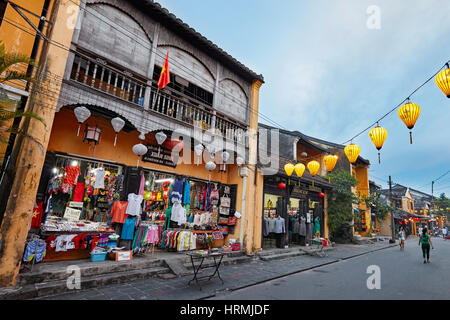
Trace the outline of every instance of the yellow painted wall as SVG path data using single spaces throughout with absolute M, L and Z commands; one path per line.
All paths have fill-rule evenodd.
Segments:
M 367 196 L 369 195 L 369 188 L 368 167 L 358 166 L 352 170 L 354 177 L 358 180 L 358 184 L 355 189 L 357 194 L 358 192 L 362 195 Z M 369 231 L 371 220 L 370 214 L 370 210 L 365 203 L 362 201 L 359 206 L 360 211 L 364 212 L 365 219 L 366 231 L 364 232 L 359 232 L 359 234 L 364 235 Z

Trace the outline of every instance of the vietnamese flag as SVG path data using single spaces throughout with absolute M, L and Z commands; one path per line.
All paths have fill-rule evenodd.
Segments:
M 169 52 L 167 52 L 167 55 L 163 66 L 161 72 L 158 83 L 158 87 L 159 89 L 163 89 L 166 85 L 170 83 L 169 63 Z

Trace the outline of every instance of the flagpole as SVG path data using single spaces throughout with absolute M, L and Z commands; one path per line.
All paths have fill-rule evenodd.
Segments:
M 156 93 L 156 97 L 153 102 L 152 108 L 154 111 L 155 103 L 156 105 L 159 101 L 159 97 L 158 93 L 159 95 L 159 89 L 160 91 L 159 86 Z

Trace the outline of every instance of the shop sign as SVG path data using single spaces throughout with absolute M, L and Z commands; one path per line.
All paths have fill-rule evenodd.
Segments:
M 68 220 L 74 221 L 78 221 L 80 218 L 81 210 L 75 209 L 73 209 L 69 207 L 67 207 L 64 214 L 64 218 Z
M 148 150 L 147 153 L 142 156 L 142 161 L 154 163 L 171 167 L 175 168 L 177 164 L 179 156 L 175 156 L 172 161 L 172 150 L 169 149 L 163 146 L 159 146 L 147 145 Z
M 132 260 L 132 251 L 117 251 L 116 254 L 115 260 L 118 261 L 128 261 Z
M 78 208 L 82 209 L 83 207 L 83 202 L 69 202 L 69 207 L 74 208 Z
M 319 192 L 323 191 L 321 189 L 321 188 L 311 186 L 310 185 L 308 190 L 310 191 Z

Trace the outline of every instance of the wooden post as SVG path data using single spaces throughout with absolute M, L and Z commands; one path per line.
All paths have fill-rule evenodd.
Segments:
M 0 287 L 15 285 L 20 266 L 26 240 L 28 233 L 37 191 L 53 122 L 59 94 L 61 87 L 61 81 L 54 80 L 63 78 L 69 52 L 61 47 L 45 42 L 41 57 L 38 62 L 42 68 L 52 74 L 41 82 L 38 90 L 32 89 L 30 98 L 27 103 L 26 110 L 38 114 L 44 121 L 46 126 L 34 119 L 27 119 L 22 127 L 30 135 L 42 144 L 44 150 L 40 149 L 39 145 L 29 138 L 25 138 L 20 146 L 15 171 L 15 175 L 0 231 L 1 242 L 0 253 Z M 75 27 L 68 22 L 78 15 L 80 0 L 62 0 L 55 3 L 51 17 L 53 25 L 47 37 L 69 49 Z M 49 96 L 48 92 L 52 92 L 55 96 Z

